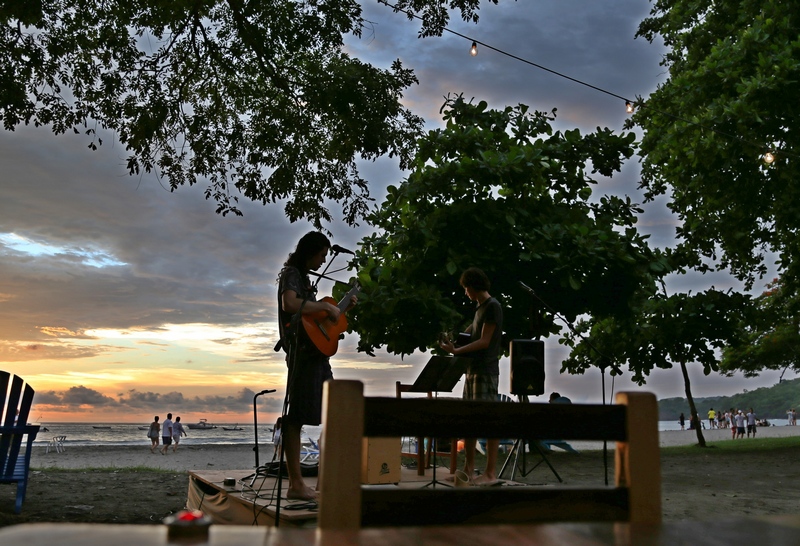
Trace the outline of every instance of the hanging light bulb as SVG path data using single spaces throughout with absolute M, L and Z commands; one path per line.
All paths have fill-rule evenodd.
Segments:
M 473 40 L 470 50 L 470 55 L 474 57 L 475 56 L 477 56 L 478 52 L 477 43 L 474 41 Z
M 630 114 L 634 113 L 635 108 L 633 104 L 629 101 L 626 101 L 625 105 L 626 111 L 626 113 Z
M 774 154 L 770 151 L 768 151 L 763 154 L 763 160 L 766 164 L 770 165 L 774 162 L 775 158 Z

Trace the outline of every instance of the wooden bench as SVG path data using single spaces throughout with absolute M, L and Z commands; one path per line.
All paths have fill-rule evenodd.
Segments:
M 363 397 L 363 384 L 357 381 L 328 381 L 325 386 L 323 401 L 324 444 L 321 455 L 319 525 L 320 529 L 354 529 L 364 526 L 381 526 L 527 523 L 553 521 L 625 521 L 635 523 L 659 523 L 661 519 L 661 487 L 656 398 L 650 393 L 618 393 L 615 405 L 610 405 L 511 403 L 418 398 L 408 399 Z M 557 486 L 435 488 L 418 488 L 390 486 L 362 486 L 360 480 L 362 437 L 401 437 L 405 436 L 523 438 L 529 440 L 560 438 L 567 440 L 615 441 L 615 484 L 611 486 L 583 487 Z

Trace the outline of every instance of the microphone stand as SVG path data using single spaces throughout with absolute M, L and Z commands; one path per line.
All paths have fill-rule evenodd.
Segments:
M 259 465 L 259 446 L 258 439 L 257 416 L 257 408 L 256 401 L 257 397 L 266 394 L 276 392 L 276 389 L 266 389 L 259 392 L 254 395 L 253 400 L 254 420 L 255 458 L 255 467 L 257 472 Z
M 605 379 L 605 370 L 610 359 L 604 354 L 587 338 L 577 332 L 572 323 L 555 310 L 537 294 L 533 289 L 522 282 L 518 281 L 520 286 L 543 305 L 545 309 L 549 311 L 563 322 L 573 334 L 585 342 L 587 346 L 599 355 L 602 365 L 599 366 L 601 373 L 602 404 L 606 406 Z M 603 455 L 605 475 L 604 476 L 606 487 L 608 484 L 608 462 L 607 441 L 603 440 Z

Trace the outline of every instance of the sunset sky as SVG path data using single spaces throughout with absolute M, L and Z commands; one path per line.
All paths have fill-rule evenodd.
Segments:
M 36 390 L 34 421 L 149 422 L 154 414 L 177 413 L 183 421 L 248 422 L 252 417 L 253 392 L 274 387 L 278 392 L 260 397 L 259 419 L 273 420 L 282 405 L 285 368 L 282 353 L 276 353 L 276 280 L 280 267 L 299 237 L 312 228 L 306 223 L 289 224 L 280 204 L 264 206 L 242 201 L 243 217 L 221 217 L 203 196 L 203 187 L 184 187 L 170 194 L 166 182 L 153 176 L 128 177 L 124 149 L 108 134 L 97 152 L 89 151 L 84 135 L 55 136 L 46 128 L 19 127 L 15 132 L 0 131 L 0 368 L 23 376 Z M 447 33 L 441 38 L 417 39 L 419 24 L 372 0 L 364 0 L 365 16 L 372 24 L 360 40 L 347 40 L 352 54 L 385 68 L 397 57 L 415 71 L 421 83 L 408 91 L 404 102 L 433 128 L 441 124 L 439 110 L 447 93 L 462 93 L 497 108 L 523 103 L 540 110 L 558 109 L 557 129 L 609 127 L 619 132 L 625 119 L 624 102 L 484 48 L 474 58 L 467 54 L 472 38 L 624 97 L 647 96 L 665 76 L 659 62 L 664 48 L 633 37 L 639 22 L 647 15 L 651 4 L 643 0 L 624 0 L 612 3 L 583 0 L 500 2 L 499 7 L 483 3 L 477 26 L 452 20 L 450 27 L 471 41 Z M 403 359 L 379 352 L 375 359 L 355 352 L 355 338 L 349 337 L 333 360 L 335 378 L 364 380 L 368 395 L 394 395 L 394 381 L 412 382 L 429 355 L 419 353 Z M 601 400 L 599 371 L 575 377 L 558 374 L 564 352 L 553 337 L 546 341 L 547 391 L 558 390 L 578 402 Z M 777 383 L 777 373 L 764 374 L 757 379 L 704 377 L 698 366 L 691 370 L 695 396 L 727 394 Z M 676 223 L 661 201 L 648 205 L 639 226 L 657 247 L 671 243 Z M 362 165 L 378 204 L 388 184 L 399 184 L 405 176 L 392 159 Z M 599 182 L 594 194 L 626 194 L 642 202 L 637 186 L 638 165 L 632 160 L 620 176 Z M 660 397 L 684 396 L 679 369 L 655 372 L 646 386 Z M 671 279 L 672 291 L 739 285 L 724 275 Z M 368 225 L 353 229 L 340 222 L 329 225 L 335 243 L 353 249 L 371 230 Z M 500 391 L 508 393 L 508 359 L 501 361 Z M 625 376 L 614 383 L 615 390 L 638 388 Z M 321 294 L 330 293 L 330 282 L 322 281 Z M 346 266 L 346 258 L 338 257 L 333 266 Z

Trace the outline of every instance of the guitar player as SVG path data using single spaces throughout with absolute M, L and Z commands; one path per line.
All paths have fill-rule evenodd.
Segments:
M 333 378 L 329 357 L 320 352 L 302 331 L 302 317 L 318 314 L 327 315 L 332 322 L 338 321 L 342 310 L 328 301 L 316 301 L 316 289 L 309 279 L 309 272 L 318 270 L 325 262 L 331 246 L 329 239 L 322 233 L 312 231 L 303 236 L 299 241 L 294 252 L 290 253 L 278 278 L 279 322 L 281 344 L 287 353 L 286 360 L 288 368 L 287 393 L 288 409 L 284 407 L 282 443 L 287 465 L 289 484 L 287 495 L 288 499 L 316 500 L 317 492 L 306 485 L 301 475 L 300 456 L 301 446 L 300 433 L 303 425 L 319 426 L 321 422 L 322 400 L 322 388 L 325 381 Z M 357 298 L 352 296 L 347 311 L 356 304 Z

